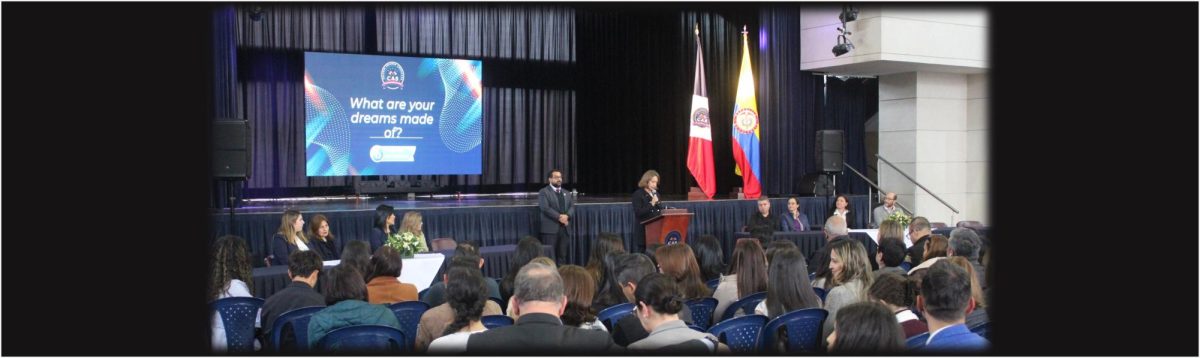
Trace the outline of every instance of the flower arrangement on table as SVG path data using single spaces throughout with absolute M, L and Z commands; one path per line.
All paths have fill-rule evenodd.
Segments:
M 402 257 L 407 258 L 413 257 L 416 253 L 421 252 L 423 245 L 423 238 L 417 236 L 410 233 L 394 233 L 388 237 L 386 244 L 387 246 L 391 247 L 401 253 Z
M 911 218 L 902 211 L 898 210 L 888 216 L 886 220 L 893 220 L 899 224 L 903 227 L 907 228 L 910 222 L 911 222 Z

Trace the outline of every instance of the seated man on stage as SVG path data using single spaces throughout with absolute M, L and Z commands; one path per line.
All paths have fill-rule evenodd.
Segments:
M 747 229 L 752 236 L 759 237 L 770 237 L 780 226 L 780 219 L 770 211 L 770 204 L 769 200 L 765 195 L 758 199 L 757 203 L 758 211 L 749 218 L 746 225 Z M 766 246 L 765 242 L 761 245 Z
M 885 220 L 898 209 L 896 205 L 896 193 L 892 192 L 885 193 L 884 200 L 884 204 L 877 207 L 873 210 L 873 215 L 871 224 L 871 228 L 878 228 L 882 223 Z

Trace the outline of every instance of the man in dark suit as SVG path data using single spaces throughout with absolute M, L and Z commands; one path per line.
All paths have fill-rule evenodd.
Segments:
M 578 355 L 603 355 L 621 350 L 614 343 L 607 332 L 564 326 L 559 318 L 567 304 L 562 279 L 555 268 L 539 263 L 531 263 L 521 268 L 515 279 L 515 290 L 513 298 L 513 309 L 518 317 L 514 325 L 497 328 L 471 335 L 467 343 L 467 354 L 479 354 Z
M 823 273 L 828 270 L 830 245 L 835 238 L 843 237 L 849 239 L 847 226 L 844 218 L 839 216 L 833 215 L 827 219 L 822 229 L 826 237 L 826 244 L 816 251 L 812 253 L 807 262 L 809 273 L 817 273 L 818 277 Z
M 262 338 L 264 342 L 269 341 L 275 320 L 282 314 L 294 309 L 313 306 L 326 306 L 324 296 L 313 289 L 323 266 L 321 258 L 315 251 L 294 251 L 289 255 L 288 274 L 292 281 L 288 286 L 267 298 L 261 309 Z M 294 345 L 294 335 L 283 331 L 281 347 L 290 347 Z
M 574 198 L 562 189 L 562 174 L 560 170 L 555 169 L 550 171 L 548 178 L 549 185 L 540 190 L 538 194 L 539 215 L 541 240 L 543 244 L 550 243 L 555 247 L 556 261 L 560 264 L 569 263 L 568 251 L 571 247 L 570 242 L 571 238 L 568 229 L 569 223 L 574 214 Z
M 761 196 L 757 202 L 757 210 L 748 220 L 746 226 L 751 235 L 756 237 L 769 236 L 779 229 L 781 224 L 778 216 L 771 213 L 769 199 L 765 196 Z M 767 243 L 763 241 L 762 246 L 765 247 Z
M 912 266 L 915 267 L 923 261 L 924 247 L 925 243 L 930 239 L 932 231 L 930 223 L 925 217 L 917 216 L 912 219 L 909 225 L 909 238 L 916 238 L 913 241 L 913 246 L 909 247 L 907 251 Z

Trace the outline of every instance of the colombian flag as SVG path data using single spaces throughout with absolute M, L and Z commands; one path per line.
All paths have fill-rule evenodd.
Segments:
M 760 197 L 761 193 L 760 170 L 760 142 L 759 117 L 757 111 L 754 89 L 754 83 L 747 42 L 747 33 L 744 27 L 742 34 L 743 38 L 743 51 L 732 124 L 732 135 L 734 160 L 736 164 L 735 173 L 743 177 L 743 191 L 746 198 L 752 199 Z

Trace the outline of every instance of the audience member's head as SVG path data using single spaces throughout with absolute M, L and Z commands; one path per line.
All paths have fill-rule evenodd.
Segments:
M 939 257 L 943 257 L 947 256 L 948 240 L 943 235 L 932 235 L 929 240 L 925 242 L 923 257 L 922 261 L 923 261 Z
M 876 260 L 880 268 L 887 267 L 898 267 L 903 261 L 906 254 L 904 242 L 900 239 L 891 237 L 881 237 L 877 249 Z
M 766 257 L 758 241 L 753 239 L 740 239 L 736 242 L 728 274 L 737 275 L 737 297 L 741 299 L 749 295 L 767 290 L 767 268 Z
M 243 281 L 252 291 L 252 269 L 249 259 L 249 252 L 245 240 L 235 235 L 227 235 L 219 238 L 214 244 L 214 248 L 210 270 L 210 283 L 208 295 L 209 300 L 215 300 L 224 292 L 228 290 L 230 282 L 235 279 Z
M 871 299 L 887 306 L 894 311 L 904 308 L 912 307 L 915 303 L 916 289 L 916 283 L 905 276 L 895 273 L 884 273 L 875 278 L 875 282 L 868 288 L 868 297 Z
M 847 224 L 844 217 L 833 215 L 827 219 L 822 229 L 824 232 L 828 241 L 839 236 L 849 235 L 848 234 Z
M 660 324 L 667 321 L 679 320 L 678 314 L 682 309 L 686 301 L 674 279 L 665 274 L 653 273 L 640 280 L 634 293 L 636 309 L 635 313 L 646 331 L 651 332 Z
M 664 245 L 656 243 L 655 244 L 651 244 L 646 247 L 645 253 L 650 260 L 657 266 L 659 265 L 657 257 L 658 248 L 659 250 Z
M 621 286 L 617 279 L 616 263 L 619 257 L 626 255 L 625 253 L 615 252 L 609 252 L 601 261 L 600 269 L 601 279 L 597 284 L 598 290 L 593 300 L 593 308 L 598 311 L 616 304 L 627 302 L 627 299 L 622 292 Z
M 949 262 L 962 268 L 968 272 L 970 278 L 971 290 L 971 295 L 975 302 L 976 309 L 987 307 L 985 297 L 984 297 L 981 285 L 978 281 L 973 265 L 965 258 L 961 256 L 955 256 L 947 259 Z
M 621 253 L 625 252 L 624 244 L 620 236 L 616 234 L 606 232 L 599 235 L 597 239 L 592 242 L 586 269 L 599 284 L 603 284 L 604 257 L 611 252 L 616 252 Z
M 725 269 L 723 255 L 723 251 L 720 243 L 716 237 L 712 235 L 702 235 L 693 245 L 693 249 L 702 273 L 702 279 L 706 281 L 718 278 Z
M 566 301 L 562 279 L 557 270 L 550 266 L 541 263 L 531 262 L 520 269 L 515 279 L 515 289 L 513 297 L 514 308 L 518 310 L 518 316 L 533 313 L 540 313 L 551 314 L 559 318 L 565 308 Z
M 550 267 L 557 270 L 557 265 L 553 260 L 548 257 L 544 256 L 539 256 L 530 261 L 530 263 L 539 263 Z
M 869 287 L 872 282 L 871 266 L 864 247 L 858 240 L 843 240 L 835 243 L 831 243 L 830 260 L 830 268 L 834 284 L 839 285 L 861 279 L 863 287 Z
M 403 263 L 400 253 L 390 246 L 384 245 L 375 251 L 370 260 L 370 270 L 367 276 L 367 282 L 377 277 L 385 277 L 393 280 L 401 275 Z
M 765 253 L 767 259 L 769 264 L 777 253 L 787 249 L 798 249 L 795 243 L 789 240 L 782 239 L 778 239 L 770 242 L 766 248 Z M 807 271 L 805 274 L 807 275 Z
M 614 275 L 617 283 L 624 297 L 627 302 L 634 302 L 634 294 L 638 282 L 644 277 L 655 272 L 655 266 L 647 256 L 643 254 L 623 254 L 614 261 Z
M 881 241 L 888 238 L 900 239 L 903 242 L 904 236 L 904 229 L 896 220 L 884 220 L 879 226 L 877 238 Z
M 775 318 L 781 315 L 795 310 L 822 307 L 822 303 L 814 291 L 808 277 L 806 261 L 801 251 L 795 248 L 780 250 L 772 260 L 768 271 L 769 279 L 766 288 L 767 293 L 766 304 L 770 318 Z
M 332 305 L 345 300 L 355 300 L 366 301 L 368 293 L 366 284 L 363 279 L 364 275 L 355 266 L 347 266 L 343 267 L 339 267 L 331 273 L 329 280 L 329 284 L 325 292 L 326 305 Z
M 675 279 L 685 298 L 690 299 L 710 297 L 711 291 L 701 278 L 699 267 L 691 248 L 685 244 L 664 245 L 657 250 L 658 264 L 661 272 Z
M 516 276 L 519 270 L 535 258 L 542 255 L 542 246 L 540 241 L 536 238 L 532 236 L 526 236 L 518 242 L 516 250 L 512 257 L 510 267 L 501 281 L 500 286 L 501 292 L 505 295 L 511 295 L 514 289 Z
M 456 333 L 473 322 L 481 319 L 484 307 L 488 299 L 488 289 L 481 271 L 473 266 L 464 265 L 452 267 L 447 274 L 445 294 L 448 305 L 453 311 L 455 315 L 454 320 L 443 330 L 442 335 Z
M 814 273 L 817 279 L 821 278 L 825 279 L 825 284 L 824 288 L 831 288 L 833 285 L 833 281 L 832 272 L 830 268 L 831 255 L 818 255 L 814 257 L 818 261 L 815 265 L 816 269 Z M 847 235 L 841 235 L 830 240 L 826 245 L 831 251 L 834 245 L 841 241 L 849 241 L 852 239 Z
M 927 218 L 921 216 L 917 216 L 912 218 L 909 225 L 909 235 L 912 240 L 915 241 L 931 233 L 931 225 Z
M 971 262 L 979 262 L 979 256 L 981 245 L 981 241 L 975 231 L 969 228 L 957 228 L 951 232 L 948 244 L 947 256 L 960 256 L 965 258 Z
M 316 280 L 320 272 L 323 268 L 323 262 L 318 254 L 311 250 L 302 251 L 298 250 L 293 252 L 289 255 L 288 272 L 289 277 L 295 280 L 303 281 L 311 286 L 315 285 Z
M 366 275 L 370 270 L 370 261 L 371 259 L 370 244 L 364 241 L 356 240 L 350 240 L 345 246 L 342 253 L 338 267 L 351 266 L 361 275 Z M 367 278 L 363 277 L 364 284 Z
M 917 304 L 927 319 L 939 321 L 943 324 L 951 324 L 964 323 L 966 315 L 973 307 L 970 279 L 975 276 L 969 274 L 966 270 L 945 260 L 941 260 L 931 266 L 921 283 Z M 930 327 L 935 326 L 931 322 Z
M 905 350 L 905 336 L 904 331 L 891 310 L 877 303 L 869 302 L 859 302 L 842 307 L 837 313 L 834 325 L 834 332 L 827 339 L 830 353 L 870 354 L 891 353 L 899 353 Z
M 596 285 L 591 275 L 583 267 L 575 265 L 566 265 L 558 268 L 559 275 L 562 277 L 565 294 L 567 298 L 567 305 L 561 317 L 564 325 L 577 327 L 584 323 L 593 322 L 596 317 L 592 305 L 594 298 Z

